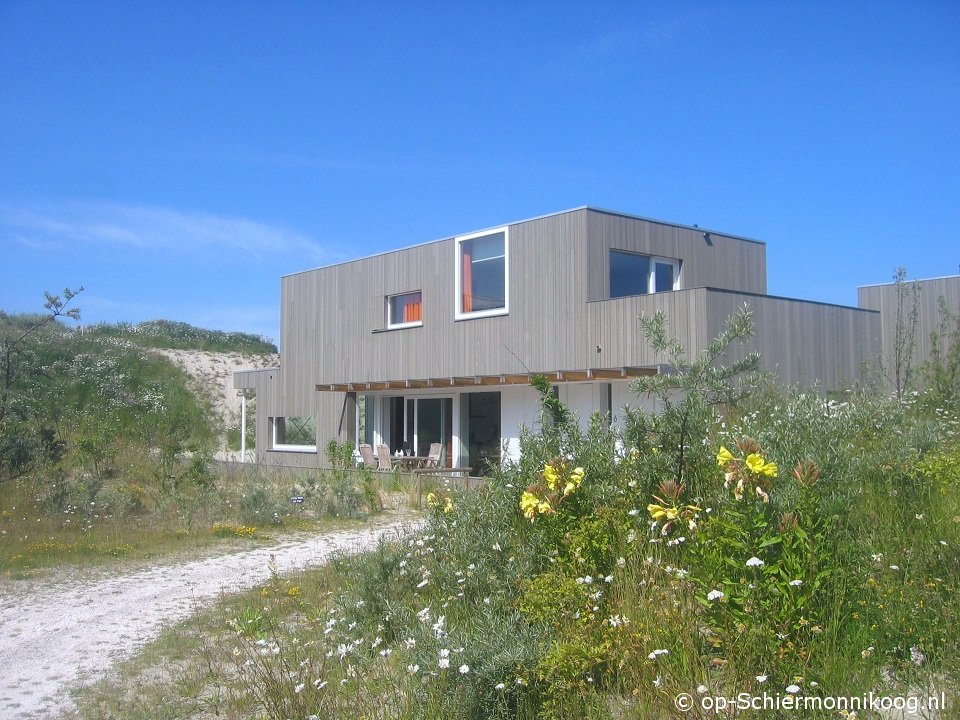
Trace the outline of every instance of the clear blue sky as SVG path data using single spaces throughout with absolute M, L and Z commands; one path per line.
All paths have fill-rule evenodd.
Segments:
M 85 285 L 79 300 L 85 322 L 166 318 L 278 337 L 280 276 L 292 272 L 586 204 L 761 239 L 767 243 L 769 293 L 855 305 L 857 284 L 885 283 L 900 264 L 915 278 L 957 274 L 960 258 L 960 3 L 956 2 L 311 2 L 55 2 L 0 0 L 0 307 L 8 312 L 39 310 L 43 291 Z

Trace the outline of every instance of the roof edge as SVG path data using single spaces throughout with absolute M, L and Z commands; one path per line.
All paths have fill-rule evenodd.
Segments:
M 926 282 L 942 280 L 960 279 L 960 274 L 950 275 L 925 278 L 904 279 L 904 284 L 910 284 L 916 282 Z M 896 281 L 858 285 L 857 289 L 865 288 L 891 286 L 896 285 Z
M 451 240 L 463 236 L 491 231 L 507 226 L 517 225 L 581 211 L 595 212 L 704 233 L 709 233 L 737 240 L 766 246 L 764 241 L 709 228 L 673 222 L 586 205 L 576 207 L 485 227 L 397 248 L 362 256 L 281 275 L 281 279 L 315 271 L 349 264 L 430 245 Z

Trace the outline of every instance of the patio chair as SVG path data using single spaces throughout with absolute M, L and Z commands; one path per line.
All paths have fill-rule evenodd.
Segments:
M 365 468 L 373 470 L 379 470 L 379 465 L 375 456 L 371 444 L 360 444 L 359 448 L 361 457 Z
M 377 458 L 379 462 L 379 471 L 391 471 L 393 468 L 392 460 L 388 446 L 384 444 L 379 444 L 376 446 Z
M 423 464 L 423 467 L 427 468 L 434 467 L 439 467 L 442 449 L 442 445 L 438 442 L 431 443 L 431 444 L 427 458 Z

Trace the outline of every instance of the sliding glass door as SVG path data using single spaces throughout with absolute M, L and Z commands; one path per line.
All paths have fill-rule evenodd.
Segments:
M 406 454 L 428 455 L 433 443 L 441 443 L 441 463 L 448 467 L 452 465 L 453 411 L 453 399 L 449 397 L 417 397 L 393 396 L 381 398 L 382 407 L 380 435 L 393 453 L 401 450 Z

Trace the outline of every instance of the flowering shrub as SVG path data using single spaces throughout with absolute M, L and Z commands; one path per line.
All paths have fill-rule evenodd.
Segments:
M 538 515 L 554 514 L 563 501 L 579 488 L 586 473 L 582 467 L 570 467 L 570 463 L 562 458 L 556 457 L 545 464 L 538 477 L 539 482 L 529 486 L 522 494 L 519 504 L 520 510 L 527 519 L 534 521 Z
M 444 514 L 449 515 L 453 510 L 453 501 L 449 494 L 441 492 L 439 495 L 435 492 L 429 492 L 426 497 L 426 502 L 428 507 L 434 510 L 442 512 Z

